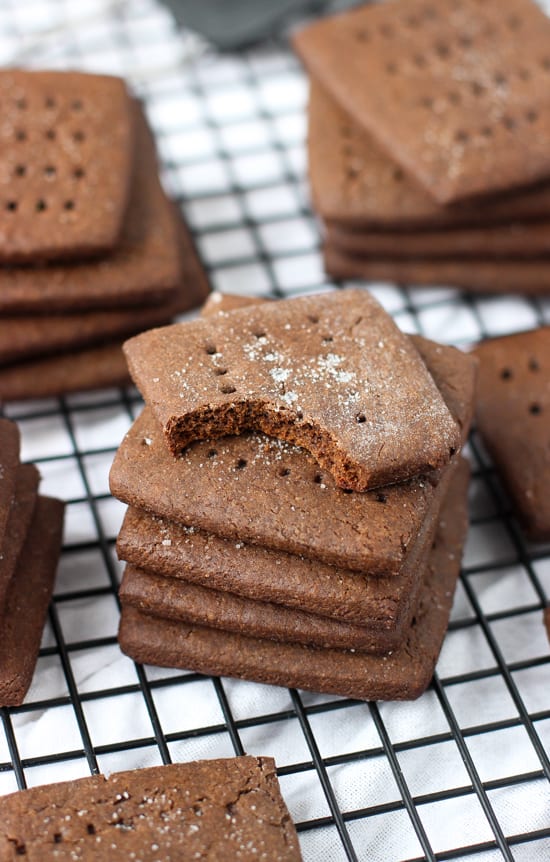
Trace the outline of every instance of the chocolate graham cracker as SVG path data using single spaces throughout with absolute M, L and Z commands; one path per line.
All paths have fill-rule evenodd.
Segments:
M 119 237 L 126 208 L 132 168 L 134 131 L 130 100 L 123 80 L 109 76 L 69 72 L 3 69 L 0 74 L 0 96 L 3 118 L 0 134 L 2 157 L 0 168 L 0 260 L 4 263 L 80 258 L 106 252 L 112 249 Z
M 33 267 L 14 267 L 0 269 L 0 311 L 3 315 L 24 313 L 53 313 L 95 308 L 103 309 L 156 303 L 173 297 L 180 283 L 181 267 L 177 228 L 172 204 L 167 198 L 159 182 L 153 139 L 141 109 L 136 101 L 131 106 L 135 117 L 136 151 L 130 201 L 119 241 L 112 254 L 104 259 Z M 113 165 L 109 164 L 109 173 L 114 171 Z
M 31 862 L 53 859 L 64 861 L 93 859 L 97 862 L 114 862 L 132 860 L 144 862 L 189 862 L 193 860 L 268 860 L 272 862 L 298 862 L 301 858 L 296 831 L 281 795 L 274 762 L 270 757 L 242 757 L 166 765 L 117 773 L 107 777 L 99 775 L 33 788 L 8 795 L 2 799 L 2 820 L 0 824 L 0 859 L 8 861 L 23 856 Z
M 323 254 L 325 271 L 337 279 L 353 279 L 360 278 L 370 281 L 388 281 L 408 285 L 453 285 L 468 291 L 483 293 L 514 293 L 530 295 L 544 295 L 550 293 L 550 268 L 546 259 L 513 260 L 503 261 L 482 259 L 476 260 L 388 260 L 345 254 L 335 247 L 325 244 Z
M 550 606 L 547 606 L 544 610 L 544 622 L 546 629 L 548 637 L 549 642 L 550 640 Z
M 16 485 L 14 499 L 11 507 L 5 535 L 0 543 L 0 618 L 2 617 L 5 607 L 6 598 L 17 564 L 18 559 L 29 530 L 37 499 L 39 479 L 39 473 L 35 466 L 31 464 L 19 466 L 17 472 Z
M 0 417 L 0 544 L 4 541 L 11 509 L 15 494 L 19 461 L 20 434 L 15 422 Z
M 16 706 L 22 703 L 31 681 L 38 653 L 49 601 L 51 596 L 61 544 L 64 506 L 59 500 L 46 497 L 38 497 L 30 527 L 17 562 L 17 566 L 8 590 L 2 621 L 2 638 L 0 642 L 0 706 Z
M 550 255 L 550 222 L 531 223 L 517 222 L 493 227 L 482 226 L 457 229 L 407 232 L 401 231 L 365 231 L 351 230 L 332 224 L 326 227 L 325 235 L 327 244 L 345 254 L 382 258 L 386 256 L 391 259 L 452 259 L 456 260 L 500 258 L 507 264 L 510 260 L 540 258 Z
M 395 575 L 401 571 L 405 558 L 425 519 L 436 493 L 433 481 L 420 479 L 361 494 L 339 490 L 330 475 L 321 470 L 310 455 L 298 447 L 260 434 L 250 434 L 193 444 L 175 461 L 167 449 L 161 428 L 147 407 L 127 434 L 115 457 L 110 476 L 111 492 L 125 503 L 156 515 L 227 538 L 308 557 L 330 564 L 373 574 Z M 446 368 L 452 364 L 451 384 L 441 389 L 465 437 L 472 410 L 476 363 L 460 352 L 418 338 L 416 343 L 434 377 L 444 378 Z
M 550 480 L 550 441 L 549 428 L 550 406 L 550 326 L 537 330 L 494 339 L 478 345 L 475 352 L 480 361 L 479 384 L 476 413 L 478 428 L 497 469 L 509 492 L 518 515 L 528 535 L 534 539 L 550 539 L 550 499 L 548 491 Z
M 343 650 L 323 649 L 294 644 L 287 644 L 150 617 L 132 608 L 123 607 L 118 639 L 124 652 L 139 662 L 170 667 L 180 667 L 214 675 L 224 675 L 362 699 L 392 700 L 413 699 L 419 696 L 429 684 L 447 626 L 467 525 L 467 508 L 466 501 L 469 473 L 466 462 L 462 462 L 448 498 L 418 607 L 403 645 L 390 655 L 380 656 Z
M 337 227 L 345 226 L 383 231 L 429 230 L 478 226 L 483 233 L 488 226 L 523 220 L 543 219 L 547 221 L 550 215 L 550 185 L 545 183 L 528 190 L 522 190 L 471 204 L 461 203 L 448 207 L 438 204 L 428 192 L 388 156 L 375 141 L 315 80 L 311 80 L 308 113 L 308 161 L 311 190 L 315 209 L 323 219 Z
M 394 0 L 388 3 L 370 4 L 311 24 L 295 35 L 294 46 L 310 72 L 380 145 L 442 204 L 531 184 L 548 177 L 550 170 L 550 108 L 548 88 L 550 21 L 532 0 L 506 0 L 497 4 L 466 0 L 450 5 L 442 0 L 427 5 L 423 0 Z
M 398 481 L 444 465 L 459 446 L 459 430 L 415 349 L 375 300 L 365 291 L 349 290 L 264 304 L 144 333 L 126 342 L 125 349 L 131 375 L 162 426 L 170 449 L 175 455 L 195 440 L 210 439 L 253 429 L 307 448 L 322 467 L 331 473 L 340 487 L 358 491 Z

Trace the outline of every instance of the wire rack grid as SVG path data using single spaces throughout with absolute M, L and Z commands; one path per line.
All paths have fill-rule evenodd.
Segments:
M 510 511 L 509 502 L 475 431 L 467 448 L 473 464 L 470 506 L 471 526 L 449 630 L 430 690 L 415 703 L 366 703 L 178 671 L 137 666 L 119 652 L 117 642 L 119 565 L 113 548 L 124 508 L 108 494 L 108 472 L 115 450 L 142 405 L 135 390 L 111 390 L 55 400 L 7 405 L 4 412 L 20 422 L 24 458 L 40 465 L 43 492 L 63 497 L 68 505 L 63 553 L 34 681 L 23 707 L 0 711 L 0 793 L 51 781 L 178 760 L 248 753 L 274 755 L 284 797 L 295 820 L 305 860 L 472 860 L 476 862 L 550 859 L 550 655 L 542 624 L 542 608 L 550 596 L 550 547 L 527 545 Z M 157 137 L 166 186 L 183 207 L 215 287 L 227 291 L 279 297 L 338 288 L 322 274 L 318 230 L 308 204 L 304 148 L 306 83 L 298 64 L 282 43 L 234 56 L 217 56 L 191 37 L 179 34 L 167 13 L 152 0 L 73 4 L 52 0 L 21 4 L 3 0 L 0 21 L 0 62 L 79 68 L 125 74 L 144 100 Z M 405 330 L 463 346 L 484 337 L 550 323 L 550 302 L 516 297 L 470 297 L 448 288 L 415 289 L 380 283 L 371 289 Z

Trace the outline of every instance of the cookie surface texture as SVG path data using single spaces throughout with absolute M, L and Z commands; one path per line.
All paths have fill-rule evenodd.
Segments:
M 0 73 L 0 98 L 3 116 L 0 138 L 3 156 L 0 171 L 2 198 L 0 208 L 0 261 L 5 262 L 32 262 L 92 256 L 110 251 L 118 240 L 126 210 L 132 170 L 134 133 L 131 103 L 124 82 L 116 77 L 70 72 L 45 71 L 41 72 L 6 69 Z
M 550 474 L 550 326 L 537 330 L 493 339 L 479 345 L 475 351 L 480 361 L 477 406 L 477 422 L 479 431 L 500 475 L 510 494 L 516 511 L 528 535 L 535 540 L 550 539 L 550 497 L 549 492 Z
M 178 454 L 194 440 L 210 439 L 253 429 L 306 448 L 321 466 L 331 473 L 340 487 L 359 491 L 408 478 L 428 469 L 443 466 L 459 446 L 459 431 L 442 398 L 411 342 L 399 331 L 389 316 L 366 291 L 350 290 L 256 306 L 145 333 L 125 343 L 125 351 L 132 377 L 162 426 L 172 453 Z
M 143 862 L 187 862 L 198 859 L 285 862 L 298 862 L 301 858 L 296 832 L 280 791 L 273 759 L 265 757 L 245 757 L 168 765 L 112 774 L 108 779 L 102 775 L 33 788 L 9 795 L 1 799 L 0 852 L 1 860 L 18 860 L 23 855 L 31 862 L 54 858 L 58 860 L 93 859 L 99 862 L 139 859 Z
M 316 22 L 296 34 L 293 44 L 310 72 L 388 153 L 442 204 L 523 186 L 548 177 L 550 170 L 550 105 L 547 63 L 550 21 L 532 0 L 509 0 L 496 4 L 464 0 L 459 4 L 441 1 L 427 5 L 423 0 L 394 0 L 384 3 L 371 4 Z M 525 56 L 524 45 L 529 44 L 529 57 Z M 365 81 L 376 83 L 365 87 Z

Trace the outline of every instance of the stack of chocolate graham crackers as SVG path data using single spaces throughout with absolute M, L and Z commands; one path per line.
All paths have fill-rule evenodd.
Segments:
M 22 703 L 31 681 L 38 654 L 49 602 L 52 593 L 57 564 L 61 546 L 64 506 L 60 500 L 38 495 L 39 472 L 32 464 L 21 465 L 19 458 L 20 436 L 16 424 L 0 417 L 0 620 L 2 635 L 0 642 L 0 706 L 17 706 Z
M 310 74 L 308 151 L 313 204 L 325 226 L 324 260 L 327 271 L 337 278 L 359 277 L 415 284 L 454 284 L 468 290 L 549 293 L 550 287 L 550 21 L 533 0 L 430 0 L 393 0 L 366 5 L 317 22 L 296 33 L 294 46 Z
M 368 292 L 351 290 L 275 302 L 261 302 L 213 295 L 200 320 L 158 329 L 133 338 L 124 346 L 132 376 L 147 405 L 124 439 L 111 469 L 111 492 L 129 506 L 118 540 L 118 554 L 127 564 L 121 588 L 122 614 L 119 638 L 122 650 L 138 661 L 367 699 L 416 698 L 429 684 L 447 625 L 466 530 L 468 467 L 459 454 L 472 417 L 476 361 L 457 350 L 402 333 Z
M 129 378 L 120 345 L 126 336 L 169 321 L 177 314 L 203 301 L 208 289 L 188 234 L 159 181 L 153 140 L 140 104 L 130 96 L 122 80 L 113 77 L 69 72 L 34 72 L 3 69 L 0 73 L 0 97 L 3 119 L 0 135 L 2 145 L 0 219 L 0 400 L 56 395 L 69 391 L 125 383 Z

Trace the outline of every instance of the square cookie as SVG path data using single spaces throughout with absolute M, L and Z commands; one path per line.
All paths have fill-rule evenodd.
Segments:
M 296 832 L 281 794 L 273 760 L 267 757 L 245 757 L 168 765 L 111 774 L 108 778 L 102 775 L 33 788 L 11 794 L 1 799 L 0 858 L 7 860 L 25 858 L 31 862 L 53 859 L 63 862 L 76 859 L 103 862 L 176 860 L 183 862 L 200 859 L 284 862 L 298 862 L 301 858 Z
M 548 93 L 550 21 L 532 0 L 504 0 L 498 3 L 480 3 L 475 0 L 437 0 L 428 4 L 422 0 L 395 0 L 384 3 L 369 4 L 308 25 L 294 36 L 294 47 L 311 73 L 378 143 L 439 202 L 445 204 L 535 183 L 550 176 L 550 100 Z
M 0 101 L 2 105 L 0 184 L 0 260 L 4 263 L 33 262 L 92 256 L 110 251 L 118 240 L 127 204 L 133 165 L 134 130 L 131 103 L 123 80 L 110 76 L 70 72 L 3 69 L 0 73 Z
M 163 429 L 170 449 L 176 456 L 192 442 L 255 430 L 307 449 L 342 489 L 360 491 L 400 481 L 446 464 L 460 445 L 460 431 L 416 350 L 374 298 L 364 290 L 345 290 L 254 306 L 147 332 L 126 342 L 125 349 L 131 375 Z
M 550 326 L 537 330 L 490 340 L 478 345 L 475 352 L 480 361 L 476 417 L 479 431 L 500 475 L 510 494 L 514 507 L 527 535 L 534 540 L 550 539 L 550 496 L 548 492 L 550 481 Z

